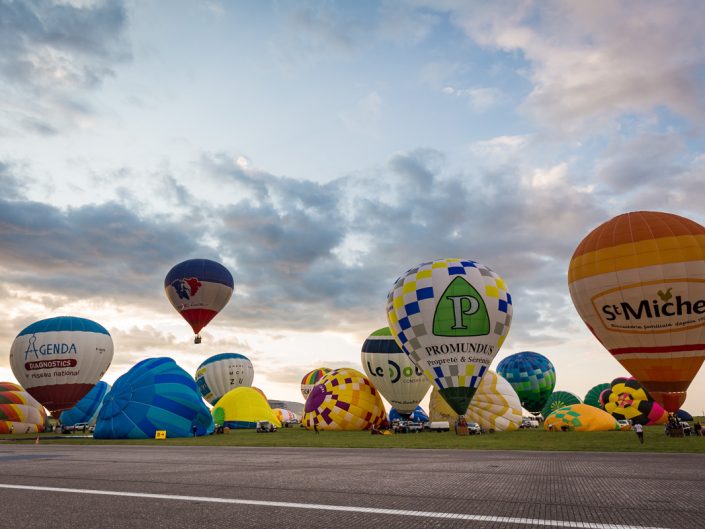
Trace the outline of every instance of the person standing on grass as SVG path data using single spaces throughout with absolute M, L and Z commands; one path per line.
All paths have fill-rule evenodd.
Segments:
M 644 436 L 643 427 L 641 424 L 637 423 L 634 427 L 634 429 L 641 444 L 645 443 L 644 442 Z

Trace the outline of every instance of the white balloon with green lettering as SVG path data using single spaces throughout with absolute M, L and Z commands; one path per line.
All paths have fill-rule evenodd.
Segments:
M 405 416 L 413 413 L 430 388 L 431 384 L 424 374 L 398 346 L 388 327 L 384 327 L 371 334 L 364 342 L 361 353 L 361 361 L 367 377 L 383 396 L 400 414 Z
M 500 276 L 484 265 L 472 260 L 451 258 L 425 262 L 409 270 L 398 279 L 389 293 L 387 301 L 387 317 L 392 334 L 400 347 L 423 372 L 458 416 L 464 414 L 481 381 L 508 334 L 512 317 L 512 299 L 505 283 Z

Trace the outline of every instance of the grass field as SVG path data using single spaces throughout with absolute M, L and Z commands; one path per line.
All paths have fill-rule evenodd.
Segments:
M 638 452 L 676 452 L 705 453 L 705 437 L 670 438 L 665 436 L 662 426 L 645 427 L 645 443 L 640 445 L 634 432 L 546 432 L 542 429 L 468 436 L 457 436 L 453 431 L 441 433 L 429 432 L 413 434 L 398 434 L 389 436 L 373 435 L 368 432 L 322 432 L 318 434 L 299 428 L 283 428 L 273 433 L 257 433 L 253 430 L 234 430 L 227 434 L 192 438 L 178 438 L 162 440 L 95 440 L 91 438 L 82 438 L 80 434 L 58 436 L 52 433 L 40 434 L 40 444 L 73 444 L 102 445 L 111 444 L 201 446 L 245 446 L 335 448 L 395 448 L 428 449 L 503 450 Z M 34 443 L 34 437 L 23 435 L 0 435 L 0 446 L 8 446 L 16 442 Z

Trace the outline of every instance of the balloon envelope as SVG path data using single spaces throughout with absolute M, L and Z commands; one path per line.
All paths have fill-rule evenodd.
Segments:
M 557 409 L 568 406 L 582 403 L 579 397 L 570 392 L 564 391 L 555 391 L 550 396 L 541 412 L 541 413 L 544 418 Z
M 685 400 L 686 391 L 705 360 L 705 227 L 683 217 L 666 213 L 641 211 L 620 215 L 601 225 L 586 236 L 574 252 L 569 269 L 569 286 L 572 299 L 581 317 L 598 340 L 634 377 L 640 381 L 666 410 L 674 413 Z
M 429 416 L 421 406 L 417 406 L 415 410 L 408 416 L 408 420 L 416 422 L 429 422 Z M 389 414 L 389 421 L 400 420 L 404 419 L 395 408 L 391 408 Z
M 232 275 L 222 264 L 206 259 L 191 259 L 175 265 L 168 273 L 164 282 L 165 293 L 172 305 L 191 326 L 196 335 L 227 305 L 233 293 L 234 283 Z
M 477 422 L 484 430 L 507 431 L 513 431 L 518 429 L 522 422 L 522 407 L 518 396 L 507 380 L 492 371 L 488 371 L 483 379 L 464 416 L 468 421 Z M 429 405 L 429 416 L 432 421 L 446 421 L 453 422 L 456 416 L 454 412 L 442 398 L 435 388 L 431 394 Z
M 56 317 L 35 322 L 22 330 L 13 342 L 10 354 L 10 363 L 14 374 L 22 387 L 50 411 L 57 412 L 71 408 L 90 391 L 108 369 L 113 357 L 113 343 L 110 335 L 106 329 L 97 323 L 87 319 L 75 317 Z
M 100 439 L 135 439 L 154 438 L 156 430 L 166 430 L 168 437 L 187 437 L 192 435 L 192 429 L 195 425 L 197 435 L 204 435 L 213 431 L 213 424 L 210 412 L 204 403 L 194 381 L 189 374 L 180 367 L 170 358 L 151 358 L 139 362 L 117 380 L 109 393 L 105 396 L 102 408 L 99 413 L 93 437 Z
M 331 372 L 331 369 L 323 367 L 312 370 L 307 373 L 303 378 L 301 382 L 301 392 L 304 399 L 307 399 L 310 393 L 315 386 L 321 378 L 325 375 Z
M 432 385 L 423 373 L 400 348 L 392 336 L 389 328 L 385 327 L 376 331 L 364 341 L 361 352 L 361 363 L 368 378 L 397 412 L 406 415 L 413 413 Z
M 654 401 L 649 393 L 636 379 L 619 377 L 612 381 L 609 388 L 601 394 L 604 404 L 604 409 L 618 420 L 631 420 L 633 424 L 652 425 L 665 423 L 668 417 L 668 413 L 658 403 Z
M 561 431 L 563 427 L 576 431 L 585 431 L 589 432 L 598 431 L 612 431 L 619 430 L 619 426 L 616 419 L 609 414 L 593 406 L 582 404 L 576 404 L 559 408 L 555 410 L 546 417 L 544 423 L 544 429 L 548 431 Z
M 310 393 L 305 405 L 305 412 L 301 422 L 305 428 L 323 430 L 365 430 L 374 426 L 379 428 L 386 419 L 386 413 L 379 393 L 373 385 L 359 372 L 353 369 L 344 368 L 332 371 L 323 377 Z
M 601 401 L 601 394 L 606 390 L 610 388 L 610 383 L 602 383 L 592 387 L 586 394 L 583 400 L 584 404 L 586 404 L 600 409 L 604 409 L 604 405 Z
M 538 353 L 526 351 L 511 355 L 501 361 L 498 366 L 497 373 L 508 381 L 516 392 L 520 399 L 523 407 L 530 412 L 537 413 L 541 411 L 553 391 L 556 381 L 556 371 L 549 359 Z
M 512 300 L 505 283 L 498 275 L 485 266 L 474 261 L 461 259 L 443 259 L 423 263 L 409 270 L 396 281 L 387 297 L 387 315 L 390 329 L 401 348 L 424 373 L 456 413 L 462 416 L 476 391 L 482 378 L 505 339 L 509 330 L 512 314 Z
M 247 387 L 239 387 L 230 391 L 223 396 L 212 411 L 215 422 L 224 426 L 234 429 L 256 428 L 258 421 L 268 421 L 281 428 L 281 422 L 269 405 L 266 399 L 255 388 Z
M 234 388 L 242 386 L 251 386 L 254 378 L 254 369 L 250 360 L 243 355 L 236 353 L 223 353 L 211 357 L 204 361 L 197 369 L 195 380 L 201 394 L 211 405 L 215 405 L 222 396 Z
M 23 390 L 19 385 L 9 382 L 0 382 L 0 434 L 13 433 L 36 433 L 43 432 L 47 417 L 44 408 L 30 394 Z
M 89 392 L 86 396 L 81 399 L 74 407 L 61 413 L 60 420 L 61 424 L 67 426 L 72 426 L 79 423 L 86 423 L 90 425 L 94 425 L 97 419 L 98 414 L 102 406 L 104 398 L 110 390 L 110 385 L 100 380 Z

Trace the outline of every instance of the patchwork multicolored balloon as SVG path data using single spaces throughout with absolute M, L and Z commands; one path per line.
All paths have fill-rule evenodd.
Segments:
M 663 424 L 668 420 L 668 414 L 659 403 L 655 402 L 649 393 L 640 382 L 633 378 L 618 377 L 612 381 L 609 388 L 602 393 L 603 408 L 618 420 L 630 420 L 634 424 L 650 425 Z
M 15 433 L 34 433 L 43 432 L 47 418 L 46 412 L 40 403 L 37 401 L 19 385 L 9 382 L 0 382 L 0 434 Z
M 387 317 L 392 334 L 402 349 L 423 372 L 458 415 L 464 414 L 483 377 L 508 334 L 512 316 L 512 299 L 502 278 L 483 264 L 467 259 L 442 259 L 422 263 L 409 270 L 396 281 L 387 297 Z
M 612 431 L 619 430 L 619 426 L 616 419 L 611 415 L 593 406 L 585 404 L 575 404 L 568 406 L 559 408 L 555 410 L 545 418 L 544 425 L 544 429 L 548 431 L 560 431 L 566 429 L 576 431 L 592 432 L 599 431 Z
M 582 404 L 582 403 L 579 397 L 572 393 L 567 391 L 555 391 L 548 398 L 544 407 L 541 411 L 541 415 L 545 418 L 554 411 L 560 408 L 576 404 Z
M 538 413 L 543 409 L 556 384 L 556 372 L 554 366 L 547 357 L 538 353 L 527 351 L 511 355 L 501 361 L 497 368 L 497 373 L 510 383 L 520 398 L 522 406 L 529 412 Z
M 302 423 L 306 429 L 331 430 L 365 430 L 374 426 L 379 428 L 386 419 L 386 414 L 384 406 L 378 391 L 363 374 L 353 369 L 345 368 L 333 370 L 323 377 L 311 392 L 306 402 Z
M 394 339 L 389 328 L 385 327 L 371 334 L 363 344 L 361 352 L 361 363 L 368 378 L 398 413 L 407 416 L 414 412 L 420 402 L 425 396 L 431 386 L 430 382 L 424 374 L 400 348 Z
M 467 421 L 476 422 L 485 430 L 504 431 L 513 431 L 518 429 L 522 422 L 522 407 L 518 396 L 507 380 L 492 371 L 487 371 L 464 415 Z M 434 388 L 431 394 L 429 405 L 429 416 L 432 421 L 448 421 L 453 423 L 458 416 L 439 394 L 438 390 Z
M 705 325 L 705 227 L 686 218 L 663 212 L 638 211 L 620 215 L 599 226 L 584 238 L 575 250 L 570 263 L 568 275 L 570 294 L 578 313 L 598 340 L 626 370 L 646 387 L 657 402 L 670 412 L 676 412 L 685 401 L 686 391 L 705 360 L 705 344 L 703 340 Z

